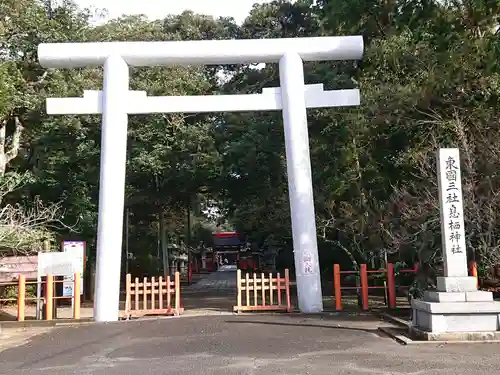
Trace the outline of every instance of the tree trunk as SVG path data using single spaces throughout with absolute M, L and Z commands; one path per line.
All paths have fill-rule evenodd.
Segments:
M 20 142 L 23 129 L 24 129 L 20 120 L 18 116 L 14 116 L 15 129 L 12 135 L 12 139 L 8 151 L 6 148 L 6 142 L 7 134 L 6 130 L 8 121 L 4 119 L 0 124 L 0 177 L 3 177 L 5 175 L 8 164 L 14 159 L 18 156 L 20 146 Z
M 167 239 L 167 235 L 165 221 L 165 215 L 164 210 L 162 207 L 159 214 L 160 219 L 159 224 L 161 248 L 162 250 L 162 255 L 164 275 L 165 278 L 170 275 L 169 259 Z

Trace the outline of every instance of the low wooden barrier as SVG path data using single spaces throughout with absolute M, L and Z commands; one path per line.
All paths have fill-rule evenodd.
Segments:
M 253 273 L 251 278 L 248 272 L 242 278 L 242 273 L 240 269 L 237 270 L 237 305 L 233 308 L 236 313 L 247 311 L 282 311 L 291 312 L 290 284 L 289 277 L 289 270 L 285 268 L 285 274 L 283 279 L 278 272 L 275 277 L 271 273 L 267 274 L 261 273 L 260 275 Z
M 65 282 L 62 280 L 55 281 L 53 276 L 49 274 L 43 283 L 45 291 L 45 296 L 41 298 L 44 299 L 45 320 L 53 320 L 53 316 L 54 300 L 61 299 L 73 299 L 73 319 L 80 319 L 81 298 L 80 293 L 81 289 L 80 274 L 75 272 L 74 277 L 73 296 L 54 296 L 54 287 L 56 283 Z M 0 303 L 17 303 L 17 321 L 24 321 L 26 317 L 26 302 L 36 303 L 38 297 L 27 297 L 26 292 L 26 285 L 36 285 L 37 281 L 26 281 L 25 275 L 19 275 L 17 282 L 9 283 L 0 283 L 0 286 L 17 286 L 17 297 L 0 299 Z
M 148 315 L 178 315 L 184 311 L 181 306 L 180 285 L 180 275 L 177 271 L 172 282 L 170 275 L 165 279 L 161 276 L 157 278 L 151 277 L 149 281 L 146 277 L 141 281 L 136 277 L 132 283 L 131 273 L 126 275 L 126 296 L 124 318 L 137 317 Z
M 397 291 L 409 287 L 401 285 L 396 285 L 396 275 L 394 265 L 389 262 L 386 269 L 368 270 L 367 265 L 361 263 L 359 271 L 351 270 L 341 270 L 339 264 L 334 264 L 334 289 L 335 309 L 340 312 L 343 308 L 342 301 L 342 290 L 354 290 L 360 295 L 360 306 L 362 310 L 369 310 L 369 291 L 376 289 L 383 289 L 386 297 L 387 306 L 392 309 L 396 308 L 397 302 Z M 353 274 L 358 278 L 359 282 L 356 286 L 342 286 L 342 275 Z M 377 274 L 381 275 L 385 285 L 369 285 L 368 274 Z M 418 268 L 417 264 L 413 269 L 404 269 L 398 270 L 398 275 L 411 273 L 416 274 Z

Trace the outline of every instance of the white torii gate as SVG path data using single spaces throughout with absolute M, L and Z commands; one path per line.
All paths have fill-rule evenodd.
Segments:
M 187 113 L 210 112 L 282 110 L 283 116 L 288 180 L 299 309 L 306 313 L 322 312 L 323 308 L 315 219 L 306 108 L 353 106 L 360 105 L 359 89 L 324 91 L 322 84 L 304 85 L 303 61 L 359 60 L 363 53 L 363 40 L 361 36 L 292 38 L 282 39 L 143 42 L 56 43 L 38 45 L 38 54 L 41 65 L 48 68 L 72 68 L 104 65 L 103 91 L 84 91 L 83 98 L 47 98 L 47 114 L 102 114 L 102 123 L 96 278 L 94 317 L 99 322 L 118 320 L 126 159 L 128 115 L 135 114 L 183 112 Z M 279 62 L 280 88 L 264 88 L 261 94 L 197 96 L 167 96 L 149 97 L 145 91 L 129 91 L 129 66 L 241 64 Z

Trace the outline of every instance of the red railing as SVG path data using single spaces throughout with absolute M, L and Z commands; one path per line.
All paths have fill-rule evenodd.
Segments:
M 341 270 L 339 264 L 334 264 L 334 289 L 335 309 L 340 312 L 343 308 L 342 301 L 342 290 L 355 290 L 360 297 L 360 305 L 363 310 L 369 310 L 369 290 L 382 289 L 387 297 L 387 304 L 389 308 L 396 308 L 397 302 L 397 291 L 409 287 L 402 285 L 396 285 L 396 273 L 393 263 L 388 263 L 386 269 L 368 270 L 367 264 L 361 264 L 359 270 Z M 356 275 L 356 286 L 342 286 L 342 275 Z M 378 274 L 383 276 L 381 279 L 385 281 L 384 285 L 369 285 L 369 274 Z M 409 273 L 417 274 L 418 264 L 412 269 L 406 269 L 398 270 L 398 275 Z

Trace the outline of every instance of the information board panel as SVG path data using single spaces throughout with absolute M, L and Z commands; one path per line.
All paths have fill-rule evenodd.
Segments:
M 78 264 L 78 270 L 74 272 L 79 272 L 81 276 L 80 285 L 80 294 L 83 295 L 84 277 L 85 251 L 85 241 L 63 241 L 62 246 L 63 252 L 70 254 L 77 260 Z M 73 291 L 74 281 L 73 283 L 74 274 L 72 274 L 64 277 L 63 286 L 63 296 L 73 296 Z

